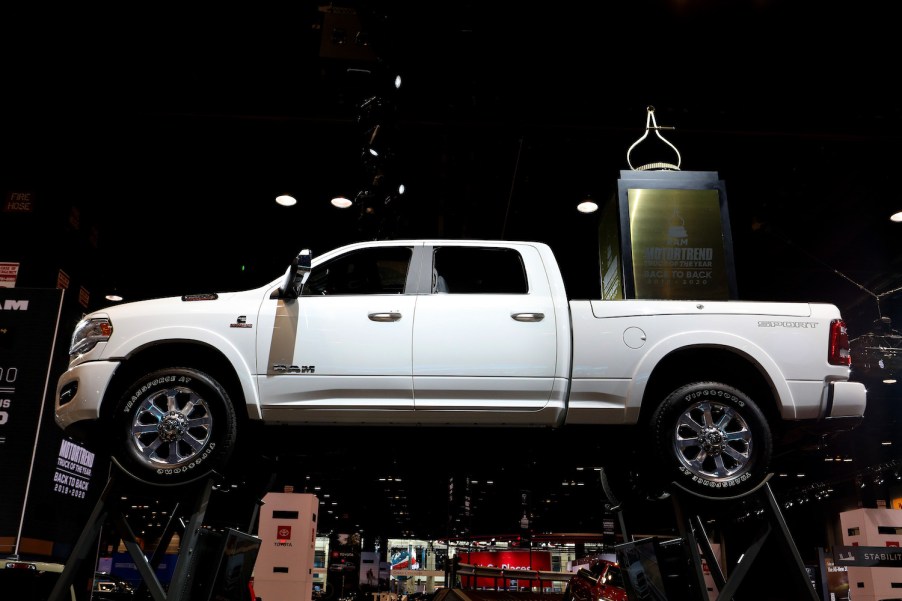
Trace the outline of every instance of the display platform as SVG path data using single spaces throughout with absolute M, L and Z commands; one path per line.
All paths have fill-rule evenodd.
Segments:
M 142 579 L 136 597 L 144 591 L 155 601 L 207 601 L 214 598 L 220 601 L 240 601 L 247 596 L 260 543 L 257 537 L 229 528 L 213 528 L 203 525 L 210 497 L 217 478 L 211 477 L 190 485 L 159 492 L 175 505 L 161 539 L 151 557 L 145 555 L 138 537 L 128 520 L 127 508 L 122 502 L 124 489 L 130 484 L 126 476 L 114 470 L 79 538 L 48 601 L 65 601 L 66 593 L 76 574 L 95 547 L 99 531 L 108 520 L 113 523 L 135 566 Z M 160 582 L 155 569 L 170 541 L 176 534 L 180 535 L 179 552 L 172 578 L 166 587 Z

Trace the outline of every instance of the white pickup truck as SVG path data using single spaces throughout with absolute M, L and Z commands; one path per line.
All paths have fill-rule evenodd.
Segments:
M 616 300 L 569 300 L 556 259 L 548 245 L 535 242 L 456 240 L 365 241 L 333 250 L 314 259 L 303 250 L 282 277 L 254 290 L 158 299 L 124 304 L 87 314 L 72 334 L 69 369 L 57 380 L 55 422 L 71 435 L 107 441 L 113 461 L 132 478 L 157 485 L 182 485 L 222 469 L 242 437 L 268 424 L 313 427 L 324 424 L 384 426 L 561 427 L 613 423 L 643 429 L 654 452 L 653 461 L 664 481 L 710 497 L 734 497 L 764 482 L 777 434 L 789 427 L 814 426 L 831 430 L 853 428 L 865 414 L 866 390 L 862 383 L 850 381 L 850 347 L 839 309 L 830 304 L 724 301 Z

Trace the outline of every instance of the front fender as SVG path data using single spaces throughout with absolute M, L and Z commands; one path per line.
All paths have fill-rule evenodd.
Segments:
M 203 344 L 217 350 L 230 364 L 239 383 L 245 398 L 250 417 L 256 419 L 261 417 L 259 396 L 253 372 L 256 362 L 254 358 L 255 337 L 252 330 L 241 330 L 237 341 L 208 329 L 182 326 L 177 327 L 173 326 L 138 332 L 113 346 L 108 343 L 103 352 L 106 357 L 127 359 L 152 346 L 167 343 L 194 343 Z

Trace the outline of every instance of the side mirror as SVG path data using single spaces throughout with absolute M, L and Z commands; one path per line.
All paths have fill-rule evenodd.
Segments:
M 310 249 L 304 249 L 293 259 L 291 264 L 286 271 L 284 278 L 278 289 L 279 298 L 298 298 L 301 294 L 305 283 L 311 271 L 312 255 Z

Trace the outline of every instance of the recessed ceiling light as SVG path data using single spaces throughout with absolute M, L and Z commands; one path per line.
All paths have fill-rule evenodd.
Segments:
M 332 205 L 338 208 L 342 208 L 342 209 L 350 207 L 352 205 L 352 201 L 347 198 L 342 196 L 339 196 L 332 199 L 331 202 Z
M 293 196 L 287 195 L 281 195 L 276 197 L 276 201 L 279 205 L 286 206 L 292 206 L 296 204 L 297 200 Z
M 594 201 L 590 200 L 586 200 L 577 205 L 577 211 L 584 213 L 592 213 L 598 210 L 598 205 Z
M 898 222 L 902 222 L 902 211 L 900 211 L 895 213 L 890 217 L 891 221 Z

